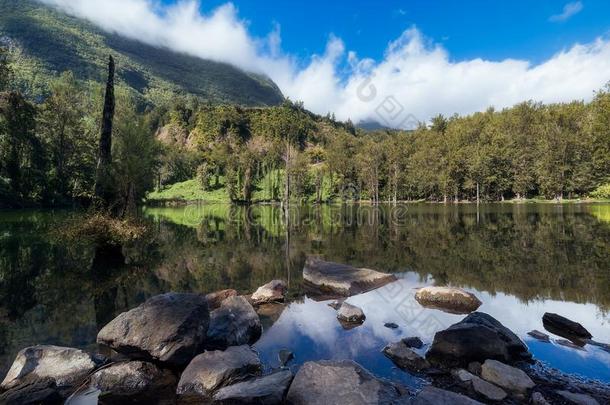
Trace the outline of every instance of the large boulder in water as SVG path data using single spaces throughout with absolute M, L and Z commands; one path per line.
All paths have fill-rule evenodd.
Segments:
M 296 405 L 342 404 L 361 405 L 368 404 L 391 404 L 406 400 L 401 394 L 397 387 L 390 383 L 375 377 L 355 362 L 348 360 L 341 361 L 327 361 L 307 362 L 300 368 L 293 381 L 288 392 L 287 402 Z
M 234 296 L 226 299 L 222 302 L 220 307 L 211 312 L 209 328 L 207 334 L 206 347 L 212 349 L 224 349 L 230 346 L 236 346 L 255 343 L 261 335 L 262 331 L 261 323 L 258 315 L 250 303 L 242 296 Z
M 323 261 L 317 258 L 309 257 L 306 262 L 303 271 L 303 277 L 306 287 L 311 294 L 325 297 L 340 296 L 349 296 L 354 295 L 375 289 L 396 280 L 395 275 L 379 272 L 374 270 L 363 268 L 358 268 L 343 264 Z
M 484 313 L 476 312 L 469 315 L 461 321 L 451 326 L 447 329 L 436 333 L 432 344 L 426 355 L 427 360 L 435 365 L 443 367 L 465 367 L 471 362 L 483 362 L 488 359 L 498 360 L 507 363 L 511 363 L 522 360 L 530 360 L 531 356 L 526 345 L 511 331 L 494 318 Z
M 287 289 L 286 283 L 282 280 L 274 280 L 260 287 L 252 294 L 251 298 L 251 302 L 255 305 L 257 305 L 274 302 L 282 302 L 285 300 L 285 296 Z
M 445 287 L 427 286 L 419 289 L 415 294 L 415 298 L 422 306 L 441 310 L 452 313 L 469 313 L 477 310 L 482 302 L 473 294 L 459 288 L 449 287 Z
M 213 393 L 220 388 L 240 381 L 248 377 L 260 375 L 262 367 L 258 355 L 247 345 L 229 347 L 224 351 L 207 351 L 195 357 L 183 372 L 177 387 L 177 394 L 182 397 L 197 401 L 209 401 Z
M 59 401 L 85 380 L 87 376 L 99 366 L 101 362 L 82 350 L 71 348 L 47 345 L 40 345 L 23 349 L 17 355 L 5 378 L 0 385 L 0 390 L 5 391 L 0 398 L 0 403 L 43 403 Z
M 284 398 L 292 380 L 293 376 L 289 370 L 284 370 L 265 376 L 242 382 L 222 388 L 214 394 L 214 404 L 224 404 L 228 405 L 243 404 L 277 405 L 285 403 Z
M 196 294 L 176 293 L 168 293 L 152 297 L 141 305 L 118 316 L 108 324 L 98 333 L 97 342 L 135 359 L 149 360 L 164 363 L 171 366 L 183 367 L 187 365 L 194 356 L 201 351 L 205 341 L 209 323 L 209 317 L 208 304 L 205 296 Z
M 573 340 L 580 340 L 591 339 L 592 337 L 591 333 L 580 324 L 562 316 L 554 313 L 545 313 L 543 316 L 543 325 L 545 329 L 552 333 Z
M 139 361 L 129 361 L 121 362 L 102 368 L 94 373 L 90 378 L 90 387 L 100 391 L 99 398 L 99 404 L 140 403 L 159 403 L 159 399 L 174 400 L 177 379 L 171 371 L 162 369 L 151 363 Z

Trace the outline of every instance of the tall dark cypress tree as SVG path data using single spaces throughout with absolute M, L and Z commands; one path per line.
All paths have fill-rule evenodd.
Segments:
M 94 195 L 96 203 L 108 208 L 111 202 L 113 193 L 112 190 L 111 171 L 112 155 L 111 151 L 112 143 L 112 131 L 115 108 L 114 85 L 114 80 L 115 66 L 114 59 L 110 55 L 108 67 L 108 76 L 105 97 L 99 146 Z

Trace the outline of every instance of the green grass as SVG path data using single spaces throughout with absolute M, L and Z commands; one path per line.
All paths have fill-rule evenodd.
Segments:
M 191 179 L 180 183 L 176 183 L 161 190 L 149 193 L 147 196 L 147 201 L 154 202 L 188 202 L 201 201 L 219 203 L 229 203 L 230 201 L 229 197 L 225 188 L 221 187 L 214 190 L 206 191 L 202 190 L 200 184 L 196 179 Z

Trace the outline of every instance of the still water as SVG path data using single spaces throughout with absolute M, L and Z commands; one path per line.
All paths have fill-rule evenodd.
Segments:
M 610 353 L 589 345 L 579 349 L 535 341 L 526 334 L 534 328 L 543 331 L 542 316 L 546 311 L 558 313 L 583 324 L 599 342 L 610 343 L 610 204 L 539 205 L 529 204 L 449 205 L 414 204 L 395 207 L 348 206 L 294 207 L 287 221 L 277 206 L 238 207 L 205 205 L 176 208 L 144 208 L 141 215 L 154 226 L 151 237 L 136 246 L 124 247 L 125 264 L 92 269 L 94 248 L 85 244 L 66 244 L 61 237 L 61 227 L 67 218 L 78 218 L 79 213 L 62 211 L 24 211 L 0 212 L 0 378 L 6 372 L 18 350 L 34 344 L 54 344 L 96 350 L 95 340 L 98 330 L 119 313 L 159 293 L 174 291 L 205 293 L 230 287 L 247 294 L 270 280 L 280 278 L 289 282 L 290 305 L 267 308 L 261 315 L 265 331 L 256 346 L 267 368 L 278 367 L 278 350 L 290 349 L 296 357 L 291 367 L 295 369 L 305 361 L 319 359 L 354 359 L 377 375 L 416 386 L 420 381 L 397 369 L 379 352 L 386 343 L 408 336 L 418 336 L 429 345 L 434 334 L 464 317 L 422 307 L 414 301 L 414 288 L 432 284 L 460 286 L 476 294 L 484 302 L 479 310 L 491 314 L 520 336 L 527 343 L 536 358 L 559 370 L 610 383 Z M 301 274 L 306 255 L 315 254 L 330 260 L 397 274 L 399 281 L 347 300 L 363 308 L 367 318 L 364 325 L 345 331 L 326 302 L 317 302 L 304 294 Z M 399 329 L 384 328 L 386 321 L 398 324 Z

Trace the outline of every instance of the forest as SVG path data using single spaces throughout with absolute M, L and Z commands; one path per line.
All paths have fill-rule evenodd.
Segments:
M 301 103 L 287 100 L 279 106 L 258 108 L 212 103 L 188 94 L 178 94 L 164 102 L 151 104 L 119 81 L 116 88 L 116 108 L 112 138 L 112 183 L 115 197 L 124 205 L 152 200 L 182 200 L 167 191 L 180 184 L 193 188 L 197 197 L 216 196 L 219 200 L 243 203 L 270 201 L 328 202 L 346 200 L 365 200 L 373 203 L 423 200 L 446 202 L 541 198 L 547 199 L 610 198 L 610 85 L 598 91 L 590 102 L 579 101 L 557 104 L 545 104 L 529 101 L 499 111 L 492 108 L 467 116 L 439 116 L 411 131 L 389 130 L 366 131 L 349 122 L 338 122 L 333 115 L 319 116 L 308 112 Z M 104 90 L 102 84 L 77 79 L 69 70 L 53 79 L 43 97 L 31 99 L 19 92 L 14 82 L 9 53 L 4 49 L 0 53 L 0 207 L 88 205 L 94 189 Z

